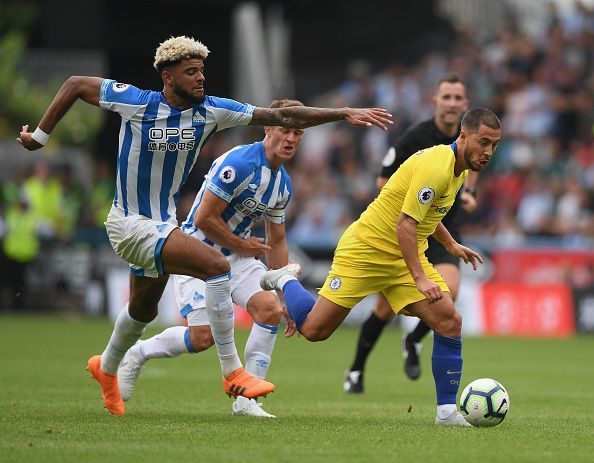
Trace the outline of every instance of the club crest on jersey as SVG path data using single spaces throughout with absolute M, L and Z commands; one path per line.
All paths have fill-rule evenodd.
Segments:
M 224 183 L 231 183 L 235 180 L 236 176 L 236 174 L 235 169 L 231 166 L 226 166 L 220 171 L 219 176 L 220 180 Z
M 205 117 L 197 111 L 194 114 L 192 119 L 194 123 L 205 123 L 206 121 Z
M 130 86 L 129 84 L 114 82 L 112 85 L 113 91 L 119 93 L 126 91 Z
M 432 201 L 435 196 L 435 193 L 433 189 L 429 187 L 424 187 L 418 191 L 418 199 L 420 203 L 424 204 L 428 204 Z
M 340 289 L 342 283 L 340 278 L 339 277 L 335 277 L 330 281 L 329 286 L 331 290 L 336 291 L 339 289 Z

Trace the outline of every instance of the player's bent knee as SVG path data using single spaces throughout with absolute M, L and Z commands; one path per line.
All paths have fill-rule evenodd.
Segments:
M 207 278 L 209 278 L 224 274 L 230 272 L 230 264 L 222 254 L 221 255 L 209 260 L 204 270 L 207 275 Z
M 262 323 L 273 326 L 275 326 L 279 324 L 283 314 L 282 309 L 277 303 L 272 303 L 265 308 L 260 312 L 259 321 Z
M 436 331 L 443 336 L 456 337 L 461 336 L 462 321 L 462 317 L 455 309 L 452 313 L 444 317 L 439 321 L 435 330 Z
M 201 352 L 206 350 L 210 348 L 214 344 L 214 340 L 211 334 L 194 334 L 190 333 L 190 338 L 194 352 Z
M 302 336 L 306 338 L 309 342 L 318 342 L 323 341 L 328 339 L 333 332 L 322 327 L 308 327 L 305 324 L 301 332 Z
M 135 297 L 130 299 L 128 310 L 131 317 L 135 320 L 148 323 L 152 321 L 157 317 L 158 313 L 158 307 L 153 300 L 149 298 Z
M 248 302 L 246 309 L 251 316 L 258 322 L 266 325 L 277 326 L 280 322 L 283 315 L 283 311 L 276 296 L 272 293 L 267 291 L 261 291 L 252 296 Z

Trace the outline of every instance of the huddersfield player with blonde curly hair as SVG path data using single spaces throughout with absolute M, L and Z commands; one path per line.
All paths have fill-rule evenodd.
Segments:
M 117 254 L 131 265 L 130 300 L 119 315 L 110 339 L 103 353 L 90 358 L 86 366 L 101 388 L 104 405 L 111 414 L 124 414 L 125 408 L 118 386 L 117 369 L 126 352 L 142 335 L 147 324 L 156 317 L 158 304 L 170 274 L 185 275 L 206 280 L 205 297 L 207 312 L 222 368 L 224 389 L 228 394 L 255 398 L 274 391 L 274 385 L 248 374 L 243 368 L 235 347 L 233 326 L 234 322 L 230 288 L 229 263 L 219 251 L 182 232 L 176 224 L 176 207 L 180 191 L 203 146 L 215 132 L 228 128 L 247 124 L 302 128 L 339 120 L 358 126 L 368 127 L 372 125 L 385 129 L 392 117 L 384 110 L 344 108 L 332 109 L 304 107 L 261 108 L 227 99 L 205 95 L 205 61 L 210 51 L 204 44 L 191 38 L 180 36 L 163 41 L 156 50 L 154 65 L 163 82 L 163 91 L 142 90 L 134 86 L 98 77 L 74 76 L 67 79 L 46 111 L 35 131 L 30 134 L 28 125 L 23 125 L 18 142 L 27 150 L 36 150 L 45 146 L 52 130 L 78 99 L 120 114 L 122 119 L 119 140 L 116 192 L 112 208 L 107 218 L 106 227 L 111 244 Z

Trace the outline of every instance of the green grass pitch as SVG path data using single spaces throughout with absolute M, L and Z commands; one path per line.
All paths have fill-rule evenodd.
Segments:
M 430 368 L 431 339 L 426 342 L 422 358 L 424 370 L 420 380 L 414 383 L 403 376 L 398 330 L 387 330 L 368 363 L 365 395 L 348 397 L 342 390 L 343 373 L 352 359 L 358 330 L 343 327 L 324 343 L 309 343 L 303 339 L 278 339 L 269 378 L 277 385 L 277 392 L 263 400 L 266 410 L 280 417 L 274 420 L 230 416 L 232 402 L 223 392 L 214 348 L 204 353 L 151 361 L 144 369 L 132 400 L 127 403 L 127 416 L 110 417 L 102 407 L 99 389 L 85 370 L 87 357 L 102 351 L 113 326 L 107 320 L 97 319 L 0 315 L 0 462 L 9 462 L 287 462 L 492 462 L 594 462 L 594 338 L 585 336 L 567 340 L 540 340 L 489 338 L 465 338 L 462 386 L 479 377 L 494 377 L 509 390 L 511 406 L 506 420 L 496 428 L 455 429 L 434 427 L 434 389 Z M 242 349 L 248 333 L 237 332 L 238 344 Z

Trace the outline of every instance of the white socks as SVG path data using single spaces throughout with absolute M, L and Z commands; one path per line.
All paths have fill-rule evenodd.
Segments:
M 246 364 L 245 368 L 247 372 L 261 379 L 265 378 L 270 365 L 271 356 L 275 343 L 278 326 L 271 326 L 258 323 L 254 321 L 250 334 L 245 347 L 245 360 Z
M 282 275 L 278 280 L 277 285 L 277 289 L 282 291 L 282 289 L 286 283 L 292 280 L 296 280 L 298 279 L 291 275 Z
M 205 299 L 207 314 L 210 322 L 212 333 L 219 358 L 223 375 L 226 376 L 235 370 L 242 367 L 237 351 L 234 338 L 234 314 L 229 282 L 230 276 L 228 273 L 207 279 L 206 284 Z
M 138 345 L 142 359 L 145 361 L 154 358 L 164 358 L 175 357 L 189 352 L 186 343 L 186 332 L 190 329 L 184 326 L 175 326 L 166 329 L 162 332 L 146 340 L 139 342 Z
M 110 339 L 107 346 L 101 356 L 101 368 L 104 372 L 112 375 L 116 374 L 120 363 L 125 354 L 130 347 L 134 345 L 144 332 L 145 328 L 148 323 L 136 321 L 129 315 L 128 308 L 128 303 L 120 313 L 117 319 Z
M 456 404 L 445 404 L 443 405 L 438 405 L 437 408 L 437 417 L 442 420 L 447 418 L 448 417 L 457 410 Z

